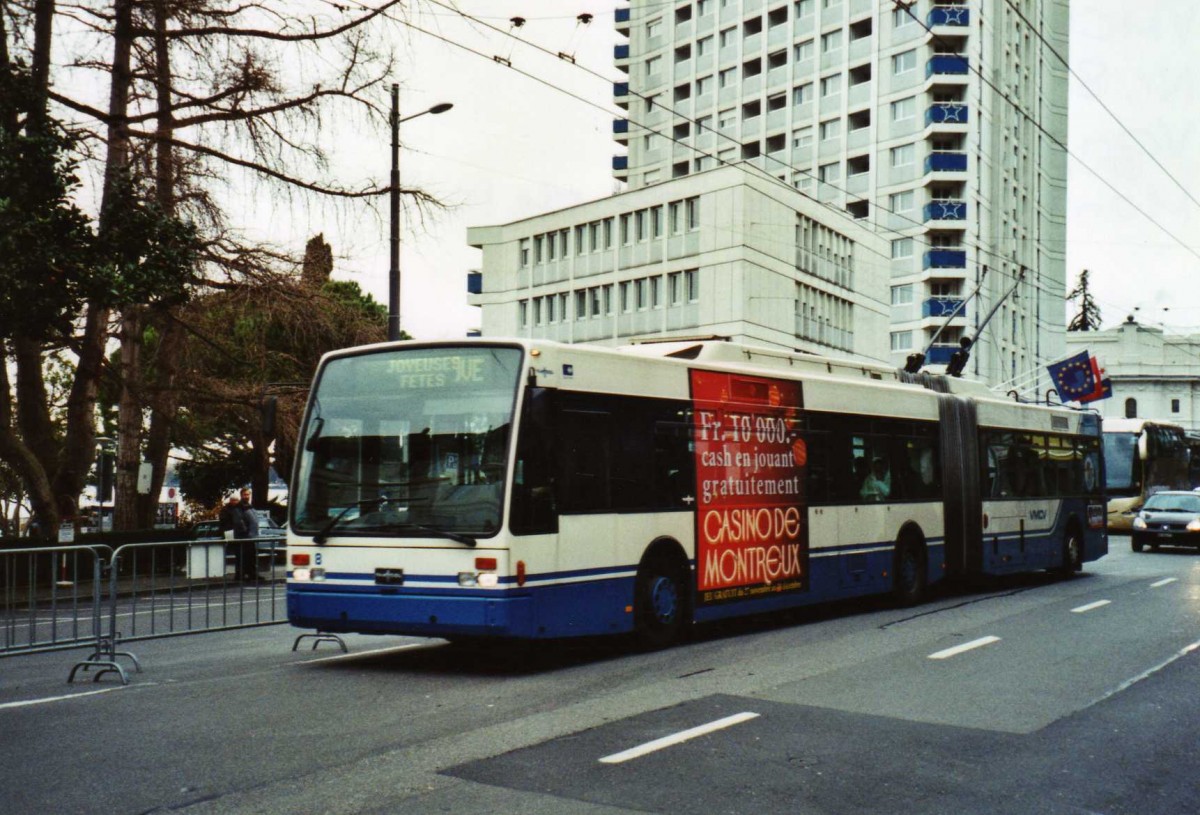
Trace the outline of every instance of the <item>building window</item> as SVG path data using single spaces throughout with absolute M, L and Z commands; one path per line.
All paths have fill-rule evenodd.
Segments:
M 619 290 L 620 308 L 622 312 L 627 313 L 632 311 L 631 284 L 628 280 L 619 284 Z
M 891 305 L 896 306 L 913 304 L 913 287 L 911 283 L 891 287 Z
M 591 317 L 596 318 L 601 317 L 602 310 L 600 287 L 593 287 L 588 290 L 591 309 Z
M 899 238 L 891 241 L 891 255 L 893 259 L 906 258 L 911 257 L 913 253 L 913 238 Z
M 697 96 L 701 96 L 707 93 L 711 93 L 713 89 L 713 84 L 714 78 L 711 74 L 703 77 L 698 78 L 695 83 L 695 92 Z
M 793 91 L 793 104 L 798 106 L 806 103 L 812 101 L 813 97 L 813 83 L 807 83 L 802 85 L 795 87 Z
M 799 18 L 813 16 L 815 7 L 814 0 L 798 0 L 795 4 L 795 15 Z
M 892 67 L 894 75 L 899 75 L 914 70 L 916 66 L 916 50 L 912 49 L 892 56 Z
M 915 7 L 914 2 L 911 15 L 906 8 L 895 8 L 892 13 L 893 29 L 902 29 L 915 24 L 918 11 Z
M 719 44 L 722 49 L 735 45 L 737 42 L 735 26 L 720 31 L 719 36 Z
M 798 43 L 794 47 L 794 61 L 799 62 L 814 58 L 814 41 L 811 39 Z
M 841 178 L 840 162 L 833 162 L 818 167 L 818 180 L 822 182 L 831 183 L 838 182 Z
M 662 303 L 661 289 L 662 279 L 660 275 L 649 278 L 649 285 L 650 307 L 656 309 L 661 307 Z
M 840 93 L 842 82 L 842 74 L 827 77 L 820 79 L 820 90 L 822 98 L 831 96 Z
M 692 303 L 698 302 L 700 294 L 699 289 L 699 285 L 698 270 L 688 270 L 683 273 L 687 300 Z
M 906 351 L 912 349 L 912 331 L 901 331 L 890 333 L 890 347 L 892 351 Z
M 915 159 L 915 149 L 913 143 L 891 148 L 890 153 L 891 164 L 892 168 L 896 168 L 905 167 L 913 164 Z
M 1125 418 L 1131 419 L 1133 418 L 1137 418 L 1137 401 L 1133 398 L 1126 398 L 1124 405 L 1124 412 Z
M 667 274 L 668 288 L 668 301 L 671 306 L 677 306 L 681 304 L 683 295 L 683 276 L 682 272 L 676 272 Z
M 524 328 L 528 326 L 528 300 L 520 300 L 518 303 L 518 323 L 519 327 Z
M 651 38 L 661 36 L 663 30 L 662 19 L 658 18 L 647 23 L 646 28 L 646 37 Z
M 732 67 L 720 71 L 718 76 L 719 86 L 721 88 L 731 87 L 737 80 L 737 67 Z
M 889 208 L 891 212 L 898 213 L 907 212 L 913 209 L 915 201 L 915 193 L 911 190 L 900 192 L 889 195 Z
M 1181 403 L 1179 399 L 1171 399 L 1171 412 L 1176 414 L 1180 413 L 1181 409 Z
M 841 46 L 843 33 L 841 29 L 840 29 L 821 35 L 821 50 L 823 54 L 839 49 Z
M 909 120 L 915 118 L 916 106 L 916 100 L 914 96 L 891 102 L 891 115 L 893 123 Z
M 531 241 L 528 237 L 520 240 L 520 263 L 521 267 L 527 267 L 530 265 L 531 255 Z
M 813 135 L 811 127 L 806 127 L 794 132 L 793 137 L 793 148 L 797 149 L 810 148 L 813 142 Z
M 647 306 L 647 278 L 641 278 L 634 281 L 635 293 L 635 303 L 637 310 L 644 310 Z
M 714 37 L 710 35 L 697 40 L 696 45 L 696 56 L 699 57 L 712 53 Z
M 648 78 L 662 69 L 662 60 L 661 56 L 655 56 L 647 59 L 645 63 L 645 74 Z
M 688 231 L 694 231 L 699 229 L 699 197 L 695 197 L 686 199 L 685 203 Z
M 820 123 L 819 128 L 820 141 L 827 141 L 841 136 L 841 122 L 837 119 L 833 119 Z
M 587 316 L 587 294 L 585 290 L 580 290 L 575 293 L 575 316 L 576 320 L 585 320 Z

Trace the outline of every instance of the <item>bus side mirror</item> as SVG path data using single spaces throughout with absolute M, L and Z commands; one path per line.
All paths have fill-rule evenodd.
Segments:
M 1137 450 L 1139 459 L 1144 461 L 1148 458 L 1149 454 L 1148 446 L 1149 448 L 1149 432 L 1144 432 L 1139 435 L 1137 441 Z

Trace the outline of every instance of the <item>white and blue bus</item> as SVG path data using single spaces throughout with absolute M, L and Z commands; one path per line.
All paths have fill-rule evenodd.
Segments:
M 720 342 L 652 343 L 616 349 L 538 341 L 475 340 L 385 344 L 330 353 L 318 368 L 301 434 L 290 500 L 288 614 L 293 625 L 318 631 L 457 637 L 551 638 L 634 632 L 648 645 L 666 644 L 692 623 L 889 592 L 901 603 L 916 603 L 928 585 L 946 578 L 1050 569 L 1069 575 L 1107 552 L 1100 419 L 1095 413 L 1002 400 L 977 383 Z

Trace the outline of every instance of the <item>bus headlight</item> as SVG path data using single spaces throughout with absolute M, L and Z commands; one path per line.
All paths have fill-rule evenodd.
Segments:
M 1133 529 L 1140 530 L 1145 530 L 1147 527 L 1146 523 L 1143 517 L 1139 514 L 1140 515 L 1135 516 L 1132 522 Z
M 1200 518 L 1192 520 L 1188 523 L 1186 529 L 1190 532 L 1200 532 Z
M 468 587 L 495 588 L 498 584 L 498 575 L 494 573 L 459 572 L 457 576 L 459 586 Z

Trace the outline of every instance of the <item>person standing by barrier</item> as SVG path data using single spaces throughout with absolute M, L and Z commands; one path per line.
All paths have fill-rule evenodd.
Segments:
M 245 539 L 256 539 L 259 535 L 259 521 L 257 513 L 252 506 L 250 490 L 243 488 L 240 493 L 240 501 L 237 508 L 242 520 L 243 534 L 234 536 Z M 254 581 L 258 579 L 257 564 L 257 544 L 253 542 L 242 544 L 239 560 L 238 574 L 246 581 Z
M 240 499 L 238 493 L 234 493 L 229 496 L 227 503 L 223 506 L 219 515 L 219 528 L 225 540 L 230 541 L 247 538 L 245 520 L 239 504 Z M 245 573 L 242 570 L 242 544 L 236 543 L 228 546 L 227 551 L 235 557 L 235 573 L 240 576 Z

